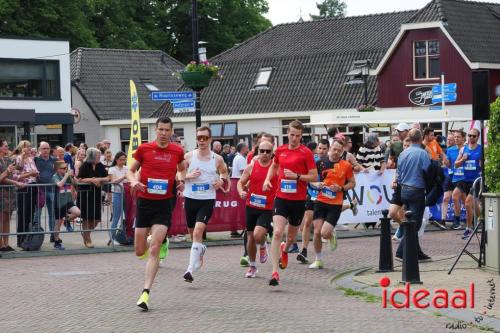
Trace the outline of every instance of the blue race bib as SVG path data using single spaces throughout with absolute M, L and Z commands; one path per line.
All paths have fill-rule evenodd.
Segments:
M 327 188 L 324 188 L 320 191 L 322 191 L 323 196 L 329 199 L 332 199 L 336 198 L 336 192 L 334 192 L 331 190 Z
M 167 193 L 168 187 L 168 180 L 162 179 L 158 179 L 148 178 L 147 185 L 147 193 L 160 195 L 164 195 Z
M 297 182 L 296 180 L 292 180 L 282 179 L 281 182 L 281 192 L 284 193 L 297 193 Z
M 193 193 L 203 193 L 207 192 L 210 188 L 210 184 L 206 183 L 194 183 L 191 188 Z
M 474 160 L 466 160 L 464 164 L 464 169 L 468 171 L 475 171 L 476 169 L 476 161 Z
M 250 204 L 253 206 L 261 208 L 265 208 L 266 206 L 267 201 L 267 197 L 263 195 L 259 195 L 252 193 L 250 197 Z

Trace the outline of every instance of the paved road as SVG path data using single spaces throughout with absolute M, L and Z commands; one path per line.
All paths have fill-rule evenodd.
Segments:
M 182 277 L 189 255 L 188 249 L 172 250 L 166 264 L 161 269 L 151 293 L 150 311 L 144 314 L 134 305 L 142 288 L 144 262 L 138 260 L 130 253 L 118 253 L 0 260 L 0 332 L 371 332 L 447 332 L 446 325 L 451 319 L 408 310 L 382 309 L 380 305 L 344 296 L 342 292 L 330 286 L 329 281 L 333 275 L 349 269 L 378 265 L 378 238 L 340 239 L 338 249 L 335 253 L 325 252 L 326 270 L 312 271 L 292 260 L 289 268 L 281 273 L 282 285 L 273 289 L 267 285 L 271 266 L 269 262 L 259 268 L 258 279 L 244 279 L 245 269 L 238 266 L 241 249 L 234 246 L 212 247 L 208 249 L 205 268 L 196 275 L 194 284 L 183 283 Z M 455 231 L 427 233 L 422 240 L 424 251 L 432 255 L 456 255 L 463 244 Z

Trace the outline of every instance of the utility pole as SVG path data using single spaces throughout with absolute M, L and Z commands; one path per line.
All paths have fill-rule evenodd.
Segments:
M 198 44 L 199 44 L 198 27 L 197 0 L 192 0 L 192 8 L 191 12 L 192 20 L 192 45 L 193 59 L 198 65 L 199 61 Z M 195 108 L 196 128 L 201 127 L 201 92 L 198 88 L 195 91 L 196 100 L 195 98 Z

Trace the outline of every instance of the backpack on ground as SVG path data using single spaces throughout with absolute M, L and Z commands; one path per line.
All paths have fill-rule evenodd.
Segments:
M 44 229 L 38 224 L 33 224 L 33 223 L 29 226 L 28 231 L 31 232 L 38 232 L 40 233 L 26 235 L 23 241 L 20 246 L 23 250 L 28 251 L 39 251 L 43 243 L 44 239 Z

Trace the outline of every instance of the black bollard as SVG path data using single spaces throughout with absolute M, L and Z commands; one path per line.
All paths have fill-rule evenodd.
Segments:
M 416 231 L 415 228 L 416 224 L 415 221 L 412 221 L 412 217 L 413 213 L 410 211 L 405 212 L 406 220 L 402 225 L 404 233 L 403 261 L 402 272 L 402 282 L 405 283 L 407 282 L 413 284 L 421 284 L 419 270 L 419 265 L 418 260 Z
M 390 272 L 394 271 L 392 250 L 391 233 L 390 219 L 388 216 L 388 210 L 382 210 L 383 217 L 379 219 L 381 223 L 380 247 L 379 256 L 379 268 L 377 272 L 378 273 Z

